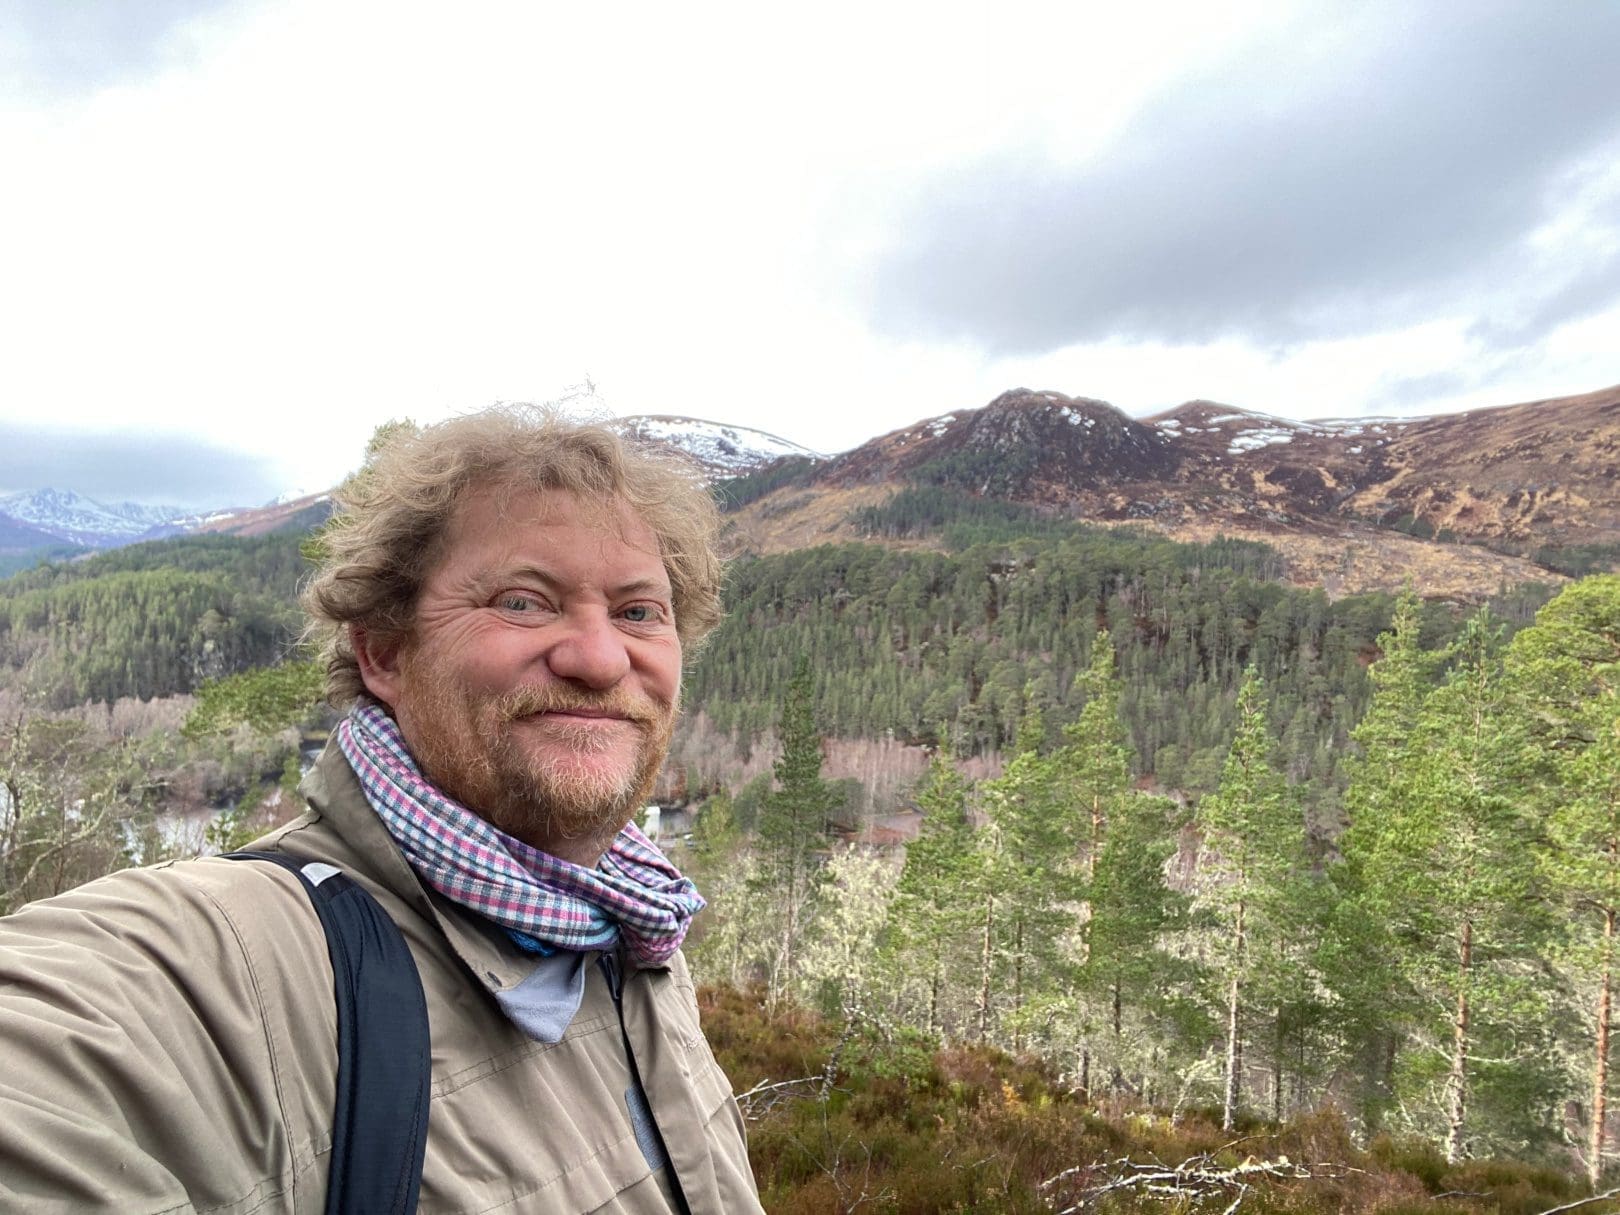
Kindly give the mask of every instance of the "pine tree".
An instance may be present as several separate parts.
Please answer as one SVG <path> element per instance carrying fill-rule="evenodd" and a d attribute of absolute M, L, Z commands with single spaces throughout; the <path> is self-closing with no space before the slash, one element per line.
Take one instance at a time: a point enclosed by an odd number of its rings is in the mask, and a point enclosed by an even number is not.
<path fill-rule="evenodd" d="M 1447 657 L 1446 652 L 1425 652 L 1420 646 L 1420 601 L 1409 583 L 1397 600 L 1391 628 L 1377 638 L 1380 657 L 1369 672 L 1374 692 L 1369 708 L 1351 734 L 1355 752 L 1344 762 L 1349 784 L 1343 799 L 1348 823 L 1340 839 L 1341 858 L 1331 874 L 1337 897 L 1323 959 L 1329 982 L 1340 1000 L 1339 1024 L 1351 1053 L 1351 1067 L 1362 1083 L 1362 1116 L 1369 1128 L 1376 1128 L 1394 1100 L 1394 1064 L 1406 1035 L 1423 1015 L 1422 998 L 1402 974 L 1385 892 L 1366 887 L 1366 864 L 1395 845 L 1389 834 L 1401 830 L 1415 735 L 1439 664 Z"/>
<path fill-rule="evenodd" d="M 1530 1076 L 1533 1055 L 1545 1048 L 1534 1039 L 1539 986 L 1524 966 L 1535 951 L 1537 898 L 1530 827 L 1518 799 L 1525 750 L 1518 736 L 1519 721 L 1506 708 L 1494 625 L 1483 612 L 1470 619 L 1456 647 L 1456 664 L 1443 685 L 1425 699 L 1410 741 L 1389 774 L 1389 793 L 1379 828 L 1356 841 L 1363 911 L 1385 923 L 1402 981 L 1413 993 L 1414 1036 L 1407 1053 L 1419 1082 L 1439 1081 L 1437 1114 L 1448 1160 L 1460 1160 L 1466 1151 L 1478 1071 L 1474 1061 L 1482 1039 L 1499 1044 L 1494 1072 L 1505 1089 L 1503 1116 L 1523 1118 L 1534 1094 L 1512 1086 Z M 1445 1009 L 1444 1022 L 1436 1021 L 1432 1009 Z"/>
<path fill-rule="evenodd" d="M 1591 577 L 1568 588 L 1539 612 L 1533 626 L 1515 636 L 1506 659 L 1515 712 L 1521 712 L 1541 765 L 1539 782 L 1547 839 L 1540 860 L 1550 893 L 1568 910 L 1574 937 L 1562 960 L 1594 986 L 1587 1168 L 1589 1180 L 1595 1189 L 1602 1177 L 1604 1132 L 1607 1113 L 1617 927 L 1620 922 L 1620 576 Z"/>
<path fill-rule="evenodd" d="M 1040 752 L 1045 733 L 1042 715 L 1034 708 L 1024 715 L 1018 734 L 1017 751 L 1001 776 L 983 785 L 983 800 L 988 819 L 986 871 L 993 888 L 986 891 L 986 925 L 992 908 L 1000 907 L 999 921 L 995 926 L 997 950 L 1009 969 L 1007 985 L 1012 1047 L 1022 1050 L 1026 1031 L 1024 1012 L 1031 1000 L 1058 985 L 1063 967 L 1061 945 L 1076 909 L 1075 840 L 1071 821 L 1065 816 L 1051 762 Z M 988 966 L 981 974 L 981 1024 L 987 1024 Z"/>
<path fill-rule="evenodd" d="M 1172 849 L 1162 802 L 1149 809 L 1130 789 L 1128 733 L 1120 717 L 1121 683 L 1115 673 L 1115 652 L 1110 632 L 1101 629 L 1093 639 L 1089 665 L 1075 677 L 1074 692 L 1084 701 L 1078 717 L 1063 729 L 1065 744 L 1054 754 L 1052 767 L 1073 819 L 1071 830 L 1080 844 L 1078 892 L 1083 896 L 1075 935 L 1082 964 L 1075 993 L 1076 1017 L 1083 1027 L 1094 1022 L 1082 1013 L 1087 996 L 1102 996 L 1106 1005 L 1102 1019 L 1110 1028 L 1113 1084 L 1122 1082 L 1123 1011 L 1128 989 L 1138 989 L 1156 954 L 1158 933 L 1169 924 L 1171 897 L 1162 879 L 1162 868 Z M 1088 1040 L 1080 1048 L 1080 1087 L 1090 1090 L 1091 1046 Z M 1112 824 L 1129 815 L 1124 835 L 1113 847 Z"/>
<path fill-rule="evenodd" d="M 755 886 L 780 900 L 779 944 L 772 968 L 771 992 L 779 995 L 793 979 L 796 956 L 807 907 L 820 880 L 821 854 L 825 848 L 829 815 L 841 801 L 835 788 L 822 779 L 823 739 L 816 726 L 813 705 L 813 685 L 807 657 L 800 657 L 790 679 L 778 729 L 782 751 L 774 766 L 775 788 L 767 795 L 757 823 L 759 868 Z"/>
<path fill-rule="evenodd" d="M 1115 653 L 1110 633 L 1103 629 L 1094 638 L 1089 666 L 1075 678 L 1074 688 L 1085 700 L 1079 716 L 1062 730 L 1066 743 L 1054 756 L 1054 767 L 1064 794 L 1071 798 L 1082 823 L 1079 834 L 1084 843 L 1083 874 L 1088 883 L 1103 843 L 1108 820 L 1129 792 L 1129 738 L 1119 715 L 1121 684 L 1115 674 Z"/>
<path fill-rule="evenodd" d="M 1184 925 L 1187 899 L 1167 886 L 1163 869 L 1176 848 L 1171 816 L 1175 805 L 1168 799 L 1142 793 L 1122 800 L 1112 811 L 1108 831 L 1095 860 L 1087 888 L 1091 913 L 1084 927 L 1085 957 L 1081 980 L 1092 993 L 1104 997 L 1112 1084 L 1118 1089 L 1124 1081 L 1128 1047 L 1125 1038 L 1126 1009 L 1134 1004 L 1163 1007 L 1165 994 L 1184 968 L 1163 950 L 1164 939 Z"/>
<path fill-rule="evenodd" d="M 1282 933 L 1278 910 L 1284 883 L 1298 872 L 1303 838 L 1300 816 L 1280 773 L 1272 766 L 1264 684 L 1252 667 L 1246 673 L 1237 699 L 1238 727 L 1222 770 L 1219 789 L 1200 800 L 1194 816 L 1207 854 L 1206 884 L 1198 899 L 1218 933 L 1218 973 L 1224 985 L 1226 1040 L 1223 1129 L 1233 1127 L 1240 1103 L 1249 990 L 1260 964 Z"/>
<path fill-rule="evenodd" d="M 927 994 L 924 1027 L 931 1035 L 944 1028 L 941 1005 L 954 960 L 963 954 L 981 903 L 982 884 L 973 828 L 968 817 L 968 786 L 948 749 L 942 746 L 935 754 L 915 799 L 924 819 L 917 839 L 908 845 L 896 892 L 897 949 L 909 970 L 914 964 L 923 978 Z"/>

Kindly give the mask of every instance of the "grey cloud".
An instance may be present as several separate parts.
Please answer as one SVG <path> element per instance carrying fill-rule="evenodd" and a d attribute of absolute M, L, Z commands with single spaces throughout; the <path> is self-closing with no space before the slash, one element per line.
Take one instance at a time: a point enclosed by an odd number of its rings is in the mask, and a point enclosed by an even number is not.
<path fill-rule="evenodd" d="M 85 434 L 0 422 L 0 490 L 7 492 L 52 488 L 67 489 L 103 502 L 130 501 L 205 509 L 231 505 L 257 505 L 272 498 L 284 488 L 275 483 L 271 463 L 264 458 L 190 439 L 121 432 Z"/>
<path fill-rule="evenodd" d="M 1516 300 L 1489 315 L 1481 316 L 1472 328 L 1470 335 L 1490 346 L 1500 348 L 1527 345 L 1559 325 L 1601 312 L 1620 298 L 1620 222 L 1620 196 L 1605 200 L 1606 205 L 1581 216 L 1588 235 L 1605 239 L 1582 241 L 1582 248 L 1549 265 L 1539 265 L 1528 251 L 1520 260 L 1525 269 Z M 1611 163 L 1620 159 L 1620 145 L 1610 150 Z"/>
<path fill-rule="evenodd" d="M 161 66 L 175 50 L 171 35 L 186 21 L 233 5 L 234 0 L 15 0 L 7 5 L 0 49 L 0 92 L 48 100 L 87 92 L 142 76 Z"/>
<path fill-rule="evenodd" d="M 1114 336 L 1191 342 L 1236 335 L 1266 345 L 1363 332 L 1519 299 L 1518 336 L 1612 303 L 1620 287 L 1604 266 L 1550 265 L 1526 238 L 1559 212 L 1567 174 L 1620 139 L 1620 74 L 1612 70 L 1612 48 L 1620 42 L 1620 4 L 1443 3 L 1323 5 L 1305 20 L 1147 104 L 1110 149 L 1079 168 L 1054 168 L 1029 155 L 997 157 L 923 184 L 903 211 L 905 227 L 871 271 L 869 301 L 876 324 L 899 334 L 967 339 L 998 353 L 1031 353 Z"/>
<path fill-rule="evenodd" d="M 1370 395 L 1364 408 L 1371 414 L 1420 414 L 1429 412 L 1434 402 L 1475 390 L 1496 382 L 1492 377 L 1502 371 L 1504 363 L 1513 363 L 1513 359 L 1483 358 L 1457 367 L 1416 375 L 1386 377 Z"/>

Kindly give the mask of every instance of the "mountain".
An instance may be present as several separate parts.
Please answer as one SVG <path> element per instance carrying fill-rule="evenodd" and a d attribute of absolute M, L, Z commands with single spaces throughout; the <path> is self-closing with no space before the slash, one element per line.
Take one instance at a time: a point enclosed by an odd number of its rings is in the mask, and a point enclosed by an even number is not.
<path fill-rule="evenodd" d="M 780 552 L 838 540 L 865 539 L 859 519 L 906 487 L 918 487 L 1033 506 L 1048 514 L 1105 524 L 1135 523 L 1187 541 L 1221 537 L 1264 541 L 1284 555 L 1289 581 L 1340 593 L 1397 587 L 1410 577 L 1430 596 L 1478 599 L 1509 583 L 1560 580 L 1560 574 L 1620 564 L 1620 386 L 1588 394 L 1425 418 L 1373 418 L 1296 422 L 1200 400 L 1136 421 L 1105 402 L 1050 391 L 1010 390 L 983 407 L 920 421 L 809 468 L 743 504 L 733 515 L 734 540 L 743 551 Z"/>
<path fill-rule="evenodd" d="M 131 542 L 182 512 L 182 508 L 128 503 L 103 504 L 73 492 L 48 488 L 0 497 L 0 517 L 29 526 L 55 540 L 90 548 L 105 548 Z"/>
<path fill-rule="evenodd" d="M 1263 541 L 1282 554 L 1289 582 L 1323 586 L 1332 594 L 1396 588 L 1410 577 L 1430 596 L 1477 600 L 1503 586 L 1620 566 L 1620 390 L 1620 386 L 1591 393 L 1433 417 L 1293 421 L 1204 400 L 1136 420 L 1103 401 L 1019 387 L 982 406 L 921 420 L 831 458 L 767 432 L 687 417 L 639 414 L 615 421 L 627 436 L 676 448 L 716 481 L 725 479 L 733 546 L 739 552 L 772 553 L 846 540 L 874 540 L 914 547 L 938 544 L 924 536 L 876 536 L 860 521 L 905 488 L 924 488 L 974 501 L 1025 504 L 1044 514 L 1107 525 L 1134 524 L 1189 542 L 1228 538 Z M 59 555 L 194 532 L 248 536 L 318 526 L 331 512 L 330 494 L 305 495 L 262 507 L 188 516 L 166 508 L 100 504 L 70 492 L 46 490 L 0 498 L 0 567 L 29 563 L 28 554 Z"/>
<path fill-rule="evenodd" d="M 1205 485 L 1243 500 L 1232 508 L 1317 518 L 1356 519 L 1426 535 L 1446 534 L 1510 549 L 1610 545 L 1620 541 L 1620 387 L 1584 395 L 1415 419 L 1366 418 L 1300 423 L 1196 401 L 1144 421 L 1173 436 L 1181 459 L 1176 481 L 1185 486 Z"/>
<path fill-rule="evenodd" d="M 182 516 L 171 520 L 140 539 L 155 539 L 187 534 L 235 535 L 245 537 L 259 536 L 290 529 L 306 531 L 318 526 L 330 516 L 332 507 L 330 491 L 296 497 L 283 496 L 263 507 L 231 508 L 200 515 Z"/>
<path fill-rule="evenodd" d="M 689 456 L 708 477 L 715 479 L 736 477 L 759 471 L 776 460 L 790 456 L 822 459 L 817 453 L 775 435 L 753 429 L 675 415 L 636 415 L 617 419 L 613 424 L 628 437 L 673 448 Z"/>

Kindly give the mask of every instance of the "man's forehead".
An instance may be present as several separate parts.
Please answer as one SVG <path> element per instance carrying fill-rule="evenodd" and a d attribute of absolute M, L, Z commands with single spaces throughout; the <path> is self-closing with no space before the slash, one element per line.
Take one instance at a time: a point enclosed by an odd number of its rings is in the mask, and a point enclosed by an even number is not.
<path fill-rule="evenodd" d="M 550 565 L 543 559 L 547 546 L 536 547 L 544 532 L 562 528 L 582 528 L 597 535 L 600 544 L 606 546 L 615 541 L 648 559 L 631 581 L 660 581 L 667 589 L 668 579 L 657 535 L 625 499 L 615 496 L 581 494 L 566 490 L 496 484 L 472 488 L 462 496 L 445 531 L 446 546 L 452 551 L 467 544 L 483 544 L 499 537 L 515 558 L 524 551 L 542 558 L 537 564 Z"/>

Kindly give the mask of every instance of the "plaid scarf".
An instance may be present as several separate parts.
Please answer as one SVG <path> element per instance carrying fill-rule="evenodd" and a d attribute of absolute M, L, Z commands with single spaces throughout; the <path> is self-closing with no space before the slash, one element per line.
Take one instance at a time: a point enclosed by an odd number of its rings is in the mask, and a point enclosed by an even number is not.
<path fill-rule="evenodd" d="M 369 801 L 420 878 L 440 893 L 510 931 L 521 946 L 534 943 L 575 951 L 611 949 L 622 933 L 635 960 L 645 966 L 661 966 L 678 950 L 693 916 L 706 905 L 696 889 L 632 823 L 622 829 L 594 871 L 552 856 L 498 830 L 428 782 L 408 752 L 396 722 L 378 703 L 362 700 L 337 727 L 337 738 Z"/>

